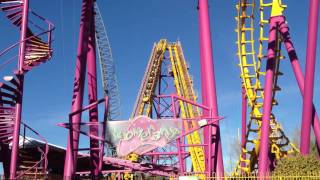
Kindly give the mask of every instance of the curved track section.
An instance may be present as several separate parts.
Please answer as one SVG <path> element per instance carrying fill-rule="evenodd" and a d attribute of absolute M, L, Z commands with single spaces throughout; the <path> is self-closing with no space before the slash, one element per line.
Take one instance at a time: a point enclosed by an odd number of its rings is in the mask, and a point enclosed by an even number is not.
<path fill-rule="evenodd" d="M 108 120 L 114 120 L 119 118 L 120 114 L 120 102 L 118 84 L 116 75 L 115 70 L 113 58 L 109 41 L 106 30 L 97 2 L 94 2 L 94 8 L 95 16 L 94 14 L 96 38 L 97 47 L 99 58 L 101 70 L 102 85 L 104 90 L 104 95 L 109 97 L 109 105 Z"/>
<path fill-rule="evenodd" d="M 234 174 L 237 175 L 245 173 L 248 174 L 256 171 L 258 167 L 259 146 L 260 142 L 263 101 L 263 88 L 261 85 L 264 81 L 265 72 L 261 71 L 261 67 L 266 64 L 265 62 L 267 58 L 266 53 L 268 42 L 268 27 L 270 14 L 272 6 L 272 2 L 265 2 L 264 0 L 260 0 L 259 4 L 257 5 L 255 0 L 239 0 L 236 6 L 238 14 L 236 18 L 237 24 L 236 30 L 238 39 L 237 43 L 238 47 L 237 55 L 238 55 L 240 71 L 240 76 L 242 80 L 242 84 L 245 89 L 248 102 L 248 106 L 251 110 L 249 114 L 250 118 L 247 127 L 245 147 L 242 147 L 241 155 L 236 167 Z M 298 153 L 297 149 L 289 140 L 285 135 L 280 124 L 279 123 L 274 114 L 271 114 L 270 121 L 270 128 L 271 130 L 269 138 L 271 155 L 273 158 L 272 160 L 280 159 L 292 153 Z M 280 38 L 278 38 L 277 44 L 275 73 L 273 91 L 273 99 L 272 103 L 273 107 L 279 104 L 275 98 L 276 92 L 281 90 L 277 85 L 278 77 L 283 74 L 279 71 L 280 61 L 282 58 L 281 51 Z M 255 37 L 255 24 L 259 29 L 259 35 L 257 39 Z M 255 48 L 258 48 L 258 54 L 256 54 Z M 255 12 L 257 8 L 260 12 Z M 259 14 L 259 18 L 255 17 Z M 258 41 L 258 45 L 254 43 Z M 257 20 L 258 18 L 258 24 L 256 25 Z"/>

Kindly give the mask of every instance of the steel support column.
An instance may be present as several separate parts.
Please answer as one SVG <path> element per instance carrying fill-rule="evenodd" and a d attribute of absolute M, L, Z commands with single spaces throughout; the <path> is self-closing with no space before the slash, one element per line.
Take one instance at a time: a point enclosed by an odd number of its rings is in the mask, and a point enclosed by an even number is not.
<path fill-rule="evenodd" d="M 265 81 L 264 91 L 263 110 L 262 120 L 260 144 L 259 153 L 259 177 L 263 179 L 267 174 L 269 170 L 269 161 L 268 157 L 269 147 L 269 135 L 271 108 L 272 110 L 273 84 L 274 70 L 276 58 L 276 54 L 275 50 L 277 42 L 277 22 L 276 22 L 274 17 L 271 17 L 270 20 L 269 41 L 268 42 L 268 52 L 267 57 L 268 55 L 267 63 Z"/>
<path fill-rule="evenodd" d="M 200 52 L 201 74 L 202 104 L 211 108 L 211 115 L 209 111 L 204 111 L 203 115 L 207 117 L 211 116 L 214 117 L 218 117 L 218 112 L 217 101 L 215 80 L 213 59 L 212 50 L 211 35 L 209 14 L 208 9 L 208 0 L 199 0 L 199 21 L 200 43 Z M 205 148 L 206 162 L 206 172 L 210 173 L 215 172 L 217 177 L 224 177 L 224 171 L 222 155 L 222 151 L 220 139 L 220 134 L 219 123 L 217 122 L 214 127 L 206 127 L 204 134 L 204 139 L 208 138 L 205 142 L 205 144 L 207 143 L 212 147 Z M 214 136 L 213 142 L 208 142 L 209 136 Z M 208 152 L 211 148 L 213 152 Z"/>
<path fill-rule="evenodd" d="M 82 5 L 82 9 L 79 35 L 77 56 L 74 83 L 73 98 L 72 102 L 71 113 L 82 109 L 85 78 L 86 69 L 86 65 L 88 46 L 88 38 L 90 30 L 91 23 L 90 22 L 93 15 L 92 11 L 93 7 L 93 0 L 83 0 Z M 64 168 L 64 179 L 68 179 L 72 178 L 76 170 L 77 156 L 78 153 L 76 149 L 78 149 L 79 139 L 79 125 L 78 125 L 81 121 L 81 113 L 72 116 L 71 123 L 73 123 L 73 127 L 74 131 L 70 128 L 68 139 L 66 154 Z"/>
<path fill-rule="evenodd" d="M 184 138 L 179 138 L 177 139 L 176 140 L 177 149 L 178 153 L 179 167 L 179 169 L 181 174 L 183 174 L 185 172 L 184 159 L 182 156 L 183 156 L 182 152 L 184 148 L 181 147 L 181 139 L 182 139 Z M 172 109 L 173 114 L 173 118 L 175 119 L 177 118 L 176 111 L 176 107 L 175 100 L 173 96 L 170 97 L 171 101 Z"/>
<path fill-rule="evenodd" d="M 96 59 L 96 52 L 95 33 L 94 16 L 91 16 L 91 21 L 90 33 L 89 37 L 87 58 L 88 66 L 88 86 L 89 104 L 93 103 L 97 101 L 97 80 Z M 90 155 L 91 175 L 92 179 L 99 179 L 99 143 L 98 139 L 90 138 Z M 99 107 L 95 106 L 89 109 L 89 118 L 90 122 L 98 122 L 98 108 Z M 98 124 L 96 125 L 90 126 L 90 134 L 95 136 L 98 137 L 99 135 L 98 128 Z M 93 6 L 92 8 L 92 13 L 93 11 Z"/>
<path fill-rule="evenodd" d="M 304 77 L 301 66 L 300 66 L 298 58 L 290 36 L 289 29 L 286 23 L 285 22 L 285 18 L 283 17 L 279 17 L 283 19 L 282 20 L 280 31 L 283 38 L 284 43 L 290 59 L 291 64 L 300 92 L 303 98 L 304 92 Z M 320 129 L 319 118 L 314 105 L 313 104 L 312 110 L 313 108 L 314 116 L 312 120 L 312 124 L 314 131 L 318 147 L 319 149 L 320 147 Z"/>
<path fill-rule="evenodd" d="M 109 97 L 107 96 L 105 96 L 105 111 L 103 123 L 102 132 L 102 139 L 105 140 L 106 131 L 107 125 L 107 118 L 109 110 L 108 111 L 109 107 Z M 99 151 L 100 149 L 99 164 L 99 173 L 102 173 L 103 163 L 104 151 L 105 145 L 105 141 L 101 141 L 103 142 L 100 142 L 100 147 Z"/>
<path fill-rule="evenodd" d="M 21 24 L 20 39 L 18 66 L 18 72 L 17 77 L 20 83 L 17 90 L 18 94 L 17 95 L 17 101 L 15 107 L 15 115 L 14 126 L 12 144 L 11 154 L 10 169 L 10 179 L 14 179 L 16 176 L 17 164 L 18 160 L 19 142 L 20 127 L 21 123 L 22 108 L 23 86 L 24 76 L 23 72 L 23 68 L 25 57 L 26 42 L 25 41 L 27 35 L 28 21 L 29 4 L 29 0 L 24 0 L 23 3 L 22 19 Z"/>
<path fill-rule="evenodd" d="M 314 78 L 316 58 L 317 36 L 318 26 L 318 22 L 319 0 L 310 0 L 309 7 L 310 10 L 309 13 L 308 38 L 307 45 L 305 76 L 304 84 L 303 103 L 302 119 L 301 130 L 300 151 L 303 156 L 309 154 L 310 148 L 310 135 L 311 127 L 313 116 L 313 98 L 314 82 Z"/>

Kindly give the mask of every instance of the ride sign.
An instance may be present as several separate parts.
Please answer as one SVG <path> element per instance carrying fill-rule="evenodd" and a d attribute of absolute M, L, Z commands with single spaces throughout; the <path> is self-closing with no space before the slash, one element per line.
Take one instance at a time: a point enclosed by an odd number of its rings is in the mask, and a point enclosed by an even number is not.
<path fill-rule="evenodd" d="M 117 147 L 117 156 L 125 156 L 131 153 L 141 155 L 157 148 L 166 146 L 168 143 L 176 139 L 182 132 L 181 119 L 159 119 L 153 120 L 146 116 L 137 116 L 134 120 L 128 121 L 108 121 L 107 128 L 107 140 L 109 141 Z"/>

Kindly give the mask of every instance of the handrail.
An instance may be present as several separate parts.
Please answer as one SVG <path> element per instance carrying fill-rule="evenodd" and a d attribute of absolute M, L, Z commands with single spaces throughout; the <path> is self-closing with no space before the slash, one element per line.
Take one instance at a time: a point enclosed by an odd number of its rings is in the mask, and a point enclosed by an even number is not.
<path fill-rule="evenodd" d="M 8 52 L 14 48 L 21 43 L 30 39 L 34 37 L 37 37 L 42 35 L 48 33 L 49 38 L 47 39 L 50 39 L 47 43 L 49 44 L 49 48 L 50 47 L 52 42 L 54 41 L 52 40 L 51 40 L 51 35 L 50 35 L 54 29 L 53 27 L 52 29 L 50 29 L 44 32 L 31 36 L 27 38 L 22 41 L 19 41 L 14 44 L 10 46 L 4 50 L 0 52 L 0 57 Z M 9 58 L 10 59 L 1 64 L 0 69 L 4 68 L 7 65 L 11 63 L 13 59 L 17 57 L 17 54 L 16 56 Z M 50 58 L 52 54 L 52 53 L 51 51 L 50 54 Z"/>
<path fill-rule="evenodd" d="M 42 16 L 31 10 L 30 12 L 37 17 L 45 22 L 49 25 L 51 25 L 54 29 L 54 24 L 50 21 Z"/>
<path fill-rule="evenodd" d="M 43 137 L 36 131 L 32 128 L 26 124 L 22 122 L 21 123 L 22 125 L 38 136 L 45 144 L 45 151 L 44 151 L 38 146 L 37 148 L 38 150 L 41 154 L 41 159 L 31 167 L 26 170 L 20 174 L 16 177 L 18 179 L 22 177 L 24 175 L 29 172 L 33 169 L 38 167 L 40 164 L 40 163 L 44 162 L 44 166 L 43 170 L 42 170 L 45 175 L 45 170 L 46 172 L 48 162 L 47 161 L 47 156 L 49 151 L 49 147 L 48 143 L 44 137 Z M 31 142 L 29 139 L 26 139 L 27 140 Z M 25 139 L 25 137 L 23 138 Z"/>
<path fill-rule="evenodd" d="M 2 69 L 9 64 L 15 59 L 18 58 L 18 55 L 16 55 L 8 59 L 0 65 L 0 71 Z"/>
<path fill-rule="evenodd" d="M 34 37 L 37 37 L 42 35 L 53 31 L 55 29 L 53 28 L 52 28 L 48 30 L 37 34 L 29 37 L 21 41 L 19 41 L 14 44 L 13 44 L 7 48 L 0 52 L 0 56 L 4 55 L 4 54 L 21 43 L 26 41 Z M 46 42 L 49 43 L 51 42 Z"/>

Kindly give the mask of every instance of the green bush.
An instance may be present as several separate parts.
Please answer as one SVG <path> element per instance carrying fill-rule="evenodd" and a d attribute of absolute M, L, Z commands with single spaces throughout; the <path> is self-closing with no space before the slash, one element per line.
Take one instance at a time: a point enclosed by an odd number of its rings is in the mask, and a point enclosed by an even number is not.
<path fill-rule="evenodd" d="M 304 176 L 311 175 L 320 174 L 320 162 L 315 155 L 303 156 L 299 155 L 297 156 L 285 158 L 282 160 L 278 161 L 278 163 L 273 173 L 276 176 Z"/>

